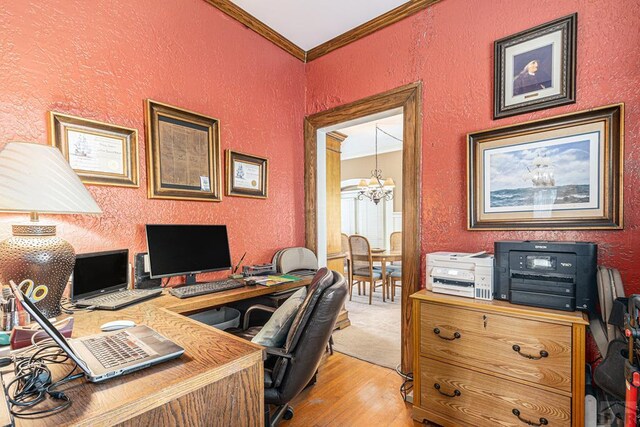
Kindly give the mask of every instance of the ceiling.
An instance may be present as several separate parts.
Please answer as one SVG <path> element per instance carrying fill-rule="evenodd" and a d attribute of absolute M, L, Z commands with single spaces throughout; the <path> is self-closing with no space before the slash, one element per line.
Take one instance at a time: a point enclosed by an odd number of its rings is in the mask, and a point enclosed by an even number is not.
<path fill-rule="evenodd" d="M 375 130 L 376 124 L 383 131 L 388 133 L 401 140 L 403 136 L 403 115 L 399 114 L 392 116 L 349 127 L 338 129 L 338 131 L 348 136 L 341 145 L 341 160 L 346 160 L 361 157 L 370 156 L 375 154 Z M 402 150 L 402 143 L 380 131 L 378 133 L 378 154 Z"/>
<path fill-rule="evenodd" d="M 203 0 L 303 62 L 309 62 L 356 41 L 421 11 L 442 0 L 263 0 Z"/>
<path fill-rule="evenodd" d="M 235 4 L 304 50 L 309 50 L 385 13 L 407 2 L 407 0 L 271 0 L 230 0 Z"/>

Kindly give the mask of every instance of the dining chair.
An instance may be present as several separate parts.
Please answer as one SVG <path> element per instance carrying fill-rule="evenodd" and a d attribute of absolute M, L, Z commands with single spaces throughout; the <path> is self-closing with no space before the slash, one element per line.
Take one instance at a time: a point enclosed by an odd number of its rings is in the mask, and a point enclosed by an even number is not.
<path fill-rule="evenodd" d="M 369 303 L 371 306 L 373 293 L 377 287 L 382 287 L 383 302 L 386 301 L 386 284 L 382 279 L 382 275 L 380 271 L 374 270 L 373 266 L 370 243 L 366 237 L 359 235 L 349 235 L 350 254 L 352 265 L 352 279 L 349 288 L 351 301 L 353 284 L 357 282 L 359 287 L 361 283 L 369 283 Z"/>
<path fill-rule="evenodd" d="M 344 263 L 347 274 L 346 275 L 348 283 L 352 283 L 352 264 L 350 255 L 349 236 L 345 233 L 341 233 L 341 252 L 346 255 Z M 359 291 L 360 294 L 360 288 Z"/>
<path fill-rule="evenodd" d="M 402 252 L 402 231 L 397 231 L 390 234 L 390 252 Z M 388 271 L 392 272 L 401 270 L 401 261 L 392 262 L 386 267 Z"/>
<path fill-rule="evenodd" d="M 388 291 L 386 291 L 390 293 L 390 298 L 393 303 L 395 295 L 395 289 L 397 285 L 402 289 L 402 269 L 396 270 L 390 272 L 387 276 L 387 282 L 388 280 L 387 287 Z M 399 286 L 398 284 L 399 281 Z"/>

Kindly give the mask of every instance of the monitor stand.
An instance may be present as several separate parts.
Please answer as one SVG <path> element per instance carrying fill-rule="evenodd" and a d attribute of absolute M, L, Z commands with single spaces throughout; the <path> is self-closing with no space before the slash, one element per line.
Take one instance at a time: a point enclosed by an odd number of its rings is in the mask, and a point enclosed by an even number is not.
<path fill-rule="evenodd" d="M 196 284 L 196 275 L 195 273 L 191 273 L 186 275 L 185 276 L 185 285 L 189 285 Z"/>

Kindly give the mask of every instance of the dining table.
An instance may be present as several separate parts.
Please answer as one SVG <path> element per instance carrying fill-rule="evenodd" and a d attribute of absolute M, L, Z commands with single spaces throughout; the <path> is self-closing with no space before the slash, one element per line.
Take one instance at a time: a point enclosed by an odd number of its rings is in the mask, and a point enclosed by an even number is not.
<path fill-rule="evenodd" d="M 402 251 L 389 251 L 391 250 L 377 251 L 372 248 L 371 253 L 372 262 L 379 262 L 381 265 L 381 278 L 386 285 L 386 267 L 387 263 L 402 260 Z M 382 288 L 385 289 L 385 287 Z"/>

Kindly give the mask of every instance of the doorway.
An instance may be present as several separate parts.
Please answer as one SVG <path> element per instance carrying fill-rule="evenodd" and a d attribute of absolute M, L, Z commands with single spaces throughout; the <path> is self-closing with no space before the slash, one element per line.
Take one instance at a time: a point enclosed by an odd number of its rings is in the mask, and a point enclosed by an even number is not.
<path fill-rule="evenodd" d="M 402 178 L 403 182 L 402 221 L 402 273 L 403 277 L 401 295 L 401 369 L 405 372 L 412 371 L 413 338 L 412 333 L 412 309 L 409 296 L 420 288 L 420 215 L 421 161 L 421 82 L 417 82 L 377 95 L 373 96 L 309 116 L 305 118 L 305 200 L 306 246 L 317 253 L 321 263 L 326 262 L 326 246 L 324 230 L 326 223 L 324 186 L 317 183 L 326 180 L 325 159 L 323 154 L 326 150 L 325 141 L 326 132 L 366 117 L 375 119 L 375 115 L 386 114 L 393 109 L 402 113 L 403 119 Z"/>

